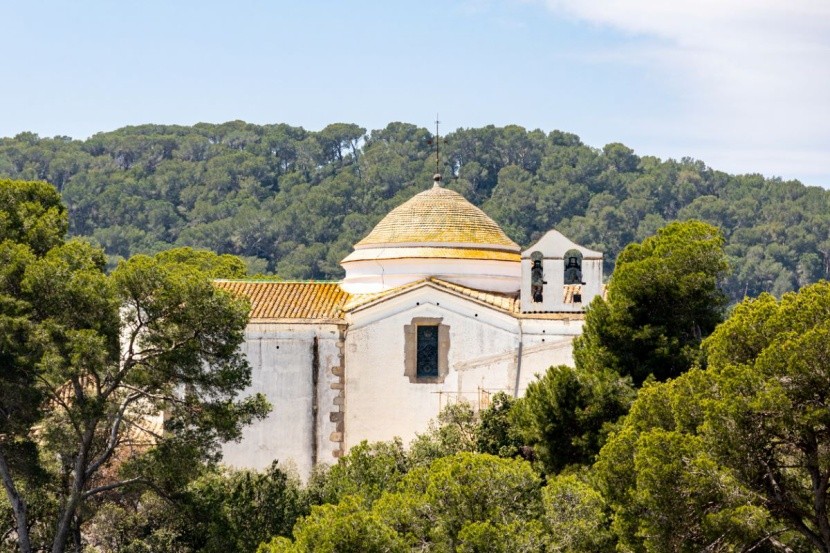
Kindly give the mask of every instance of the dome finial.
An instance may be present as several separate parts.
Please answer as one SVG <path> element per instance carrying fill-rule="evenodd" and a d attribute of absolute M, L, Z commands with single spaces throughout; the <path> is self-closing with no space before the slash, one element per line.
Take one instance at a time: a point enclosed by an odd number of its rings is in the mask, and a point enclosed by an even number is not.
<path fill-rule="evenodd" d="M 434 139 L 426 141 L 430 144 L 435 144 L 435 158 L 436 172 L 433 178 L 434 183 L 432 187 L 440 187 L 442 178 L 440 171 L 441 167 L 440 150 L 440 144 L 442 140 L 440 136 L 438 114 L 436 114 L 435 128 L 436 130 Z M 445 144 L 446 140 L 444 140 Z"/>

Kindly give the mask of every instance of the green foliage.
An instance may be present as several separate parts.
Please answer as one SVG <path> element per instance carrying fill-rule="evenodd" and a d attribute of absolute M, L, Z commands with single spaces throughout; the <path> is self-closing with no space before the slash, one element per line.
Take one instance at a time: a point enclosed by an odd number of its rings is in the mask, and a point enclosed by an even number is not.
<path fill-rule="evenodd" d="M 164 264 L 174 264 L 191 268 L 213 279 L 223 278 L 228 279 L 239 279 L 247 276 L 246 265 L 240 258 L 232 255 L 218 255 L 212 252 L 204 250 L 196 250 L 186 247 L 167 250 L 159 253 L 155 256 L 158 261 Z"/>
<path fill-rule="evenodd" d="M 350 449 L 348 454 L 340 458 L 332 468 L 318 467 L 309 482 L 308 492 L 312 502 L 317 504 L 328 503 L 337 503 L 347 495 L 360 496 L 370 503 L 377 499 L 382 493 L 394 490 L 397 484 L 409 469 L 410 461 L 400 439 L 390 442 L 368 443 L 364 441 Z"/>
<path fill-rule="evenodd" d="M 391 209 L 429 185 L 434 166 L 429 131 L 401 122 L 368 132 L 355 124 L 335 123 L 315 133 L 284 124 L 256 125 L 234 121 L 216 125 L 143 125 L 97 134 L 84 142 L 63 137 L 41 138 L 31 133 L 0 139 L 0 172 L 14 179 L 45 180 L 56 186 L 67 203 L 71 234 L 96 239 L 109 255 L 109 267 L 137 253 L 153 254 L 174 246 L 191 246 L 241 256 L 252 272 L 276 272 L 285 278 L 337 279 L 343 275 L 337 262 Z M 570 133 L 491 126 L 450 132 L 443 150 L 445 182 L 487 212 L 521 245 L 528 245 L 554 226 L 580 244 L 605 252 L 607 274 L 625 245 L 646 238 L 671 221 L 698 219 L 721 228 L 733 272 L 725 276 L 724 289 L 732 302 L 767 291 L 777 296 L 830 275 L 830 191 L 757 175 L 730 176 L 693 159 L 667 160 L 639 156 L 621 143 L 592 149 Z"/>
<path fill-rule="evenodd" d="M 549 368 L 545 375 L 529 384 L 524 398 L 518 400 L 513 416 L 515 423 L 525 442 L 532 447 L 547 474 L 555 474 L 571 465 L 590 465 L 599 451 L 615 421 L 626 414 L 635 394 L 629 379 L 621 377 L 612 370 L 587 370 L 562 366 Z"/>
<path fill-rule="evenodd" d="M 526 461 L 503 459 L 489 455 L 462 452 L 452 456 L 439 459 L 427 467 L 420 467 L 408 473 L 401 483 L 397 492 L 384 495 L 373 505 L 373 510 L 411 546 L 428 543 L 437 550 L 453 550 L 460 545 L 460 535 L 470 524 L 487 522 L 498 527 L 506 526 L 538 517 L 542 508 L 539 494 L 540 480 Z"/>
<path fill-rule="evenodd" d="M 464 451 L 469 452 L 476 451 L 476 436 L 479 423 L 478 417 L 469 403 L 465 401 L 461 401 L 454 403 L 450 403 L 441 410 L 436 421 L 431 421 L 427 432 L 416 437 L 410 445 L 409 455 L 412 465 L 428 465 L 434 460 Z"/>
<path fill-rule="evenodd" d="M 706 370 L 693 369 L 672 381 L 643 388 L 624 423 L 603 448 L 593 472 L 612 511 L 613 528 L 624 550 L 640 551 L 745 550 L 752 547 L 779 550 L 824 550 L 830 548 L 830 523 L 825 506 L 830 498 L 826 484 L 830 477 L 830 419 L 827 408 L 830 385 L 830 283 L 821 282 L 783 296 L 780 302 L 768 295 L 742 302 L 702 345 L 709 361 Z"/>
<path fill-rule="evenodd" d="M 166 500 L 151 492 L 146 492 L 135 497 L 123 495 L 116 501 L 105 502 L 97 510 L 86 528 L 86 537 L 91 548 L 101 552 L 150 553 L 190 553 L 193 549 L 180 537 L 181 521 L 175 509 Z"/>
<path fill-rule="evenodd" d="M 312 507 L 311 514 L 298 522 L 294 529 L 294 541 L 278 538 L 260 546 L 259 552 L 352 551 L 410 551 L 414 549 L 434 551 L 539 551 L 548 540 L 540 519 L 542 511 L 540 492 L 541 481 L 527 462 L 467 452 L 461 452 L 414 468 L 399 480 L 394 490 L 385 490 L 375 502 L 369 502 L 364 495 L 342 495 L 337 503 Z M 364 458 L 369 447 L 364 445 L 360 456 Z"/>
<path fill-rule="evenodd" d="M 365 509 L 361 499 L 346 495 L 337 505 L 325 505 L 312 507 L 311 514 L 299 522 L 294 532 L 295 540 L 293 544 L 285 539 L 276 538 L 269 543 L 260 545 L 257 553 L 403 553 L 408 550 L 403 540 L 374 513 Z"/>
<path fill-rule="evenodd" d="M 35 255 L 42 255 L 62 242 L 67 229 L 67 213 L 55 188 L 44 182 L 13 181 L 0 179 L 0 206 L 4 206 L 0 212 L 0 242 L 8 241 L 28 246 Z"/>
<path fill-rule="evenodd" d="M 455 549 L 458 553 L 531 553 L 543 551 L 548 540 L 541 522 L 537 520 L 530 520 L 526 521 L 517 521 L 505 524 L 493 523 L 489 521 L 468 523 L 459 533 L 458 538 L 459 545 Z"/>
<path fill-rule="evenodd" d="M 170 498 L 165 499 L 152 492 L 122 494 L 114 501 L 104 503 L 87 525 L 86 536 L 90 546 L 101 552 L 192 552 L 196 551 L 217 552 L 253 551 L 263 541 L 275 535 L 289 536 L 297 518 L 308 513 L 301 491 L 299 481 L 279 469 L 275 464 L 263 472 L 219 470 L 209 471 L 189 484 L 186 489 Z"/>
<path fill-rule="evenodd" d="M 735 314 L 705 342 L 704 346 L 710 353 L 710 369 L 719 400 L 706 403 L 706 430 L 709 446 L 720 462 L 731 468 L 737 480 L 763 497 L 772 514 L 791 529 L 799 532 L 817 549 L 830 549 L 830 520 L 825 506 L 830 498 L 826 484 L 830 476 L 830 410 L 826 407 L 830 401 L 830 283 L 821 282 L 785 296 L 777 303 L 767 296 L 746 301 L 736 309 Z M 732 430 L 727 433 L 716 431 L 725 428 Z"/>
<path fill-rule="evenodd" d="M 588 310 L 583 334 L 575 342 L 574 356 L 578 366 L 597 369 L 610 368 L 631 377 L 637 386 L 650 376 L 662 380 L 679 375 L 690 368 L 699 357 L 699 345 L 721 320 L 726 298 L 717 285 L 726 272 L 727 263 L 723 248 L 723 239 L 717 228 L 697 220 L 679 223 L 671 223 L 639 244 L 629 244 L 619 256 L 616 270 L 608 286 L 608 300 L 596 299 Z"/>
<path fill-rule="evenodd" d="M 298 480 L 290 477 L 274 464 L 268 469 L 260 473 L 249 471 L 237 471 L 226 474 L 216 473 L 201 478 L 188 486 L 185 504 L 177 506 L 187 511 L 187 523 L 181 531 L 194 550 L 207 552 L 252 551 L 263 541 L 272 536 L 289 536 L 297 519 L 307 513 Z"/>
<path fill-rule="evenodd" d="M 753 546 L 759 547 L 782 532 L 754 493 L 735 479 L 731 471 L 712 456 L 705 437 L 698 432 L 704 420 L 701 404 L 712 391 L 707 374 L 694 370 L 669 383 L 650 385 L 642 390 L 623 426 L 602 450 L 593 471 L 604 497 L 612 511 L 612 528 L 623 550 L 664 552 L 683 551 L 737 551 Z"/>
<path fill-rule="evenodd" d="M 525 453 L 525 442 L 518 427 L 514 422 L 514 410 L 518 402 L 506 393 L 500 391 L 492 397 L 490 405 L 479 413 L 479 422 L 475 435 L 477 452 L 495 455 L 502 457 L 511 458 Z"/>
<path fill-rule="evenodd" d="M 63 242 L 61 220 L 64 215 L 55 192 L 48 192 L 45 184 L 1 181 L 0 195 L 10 200 L 0 206 L 3 233 L 0 254 L 6 262 L 0 270 L 0 358 L 3 362 L 0 416 L 0 476 L 15 517 L 16 537 L 23 552 L 48 545 L 62 551 L 72 534 L 79 549 L 83 524 L 93 513 L 100 494 L 139 484 L 178 485 L 197 473 L 202 462 L 216 459 L 219 441 L 239 437 L 242 425 L 268 411 L 267 402 L 260 396 L 239 400 L 236 395 L 250 383 L 250 367 L 238 351 L 247 319 L 247 305 L 212 286 L 211 276 L 240 268 L 237 262 L 206 253 L 180 251 L 153 257 L 139 256 L 121 263 L 111 275 L 104 274 L 105 256 L 99 249 L 78 240 Z M 55 508 L 40 512 L 52 520 L 31 520 L 38 510 L 26 509 L 45 496 L 55 501 Z M 164 412 L 164 429 L 154 428 L 157 415 Z M 42 535 L 28 529 L 51 526 L 50 533 Z"/>
<path fill-rule="evenodd" d="M 603 498 L 597 490 L 574 474 L 554 476 L 542 491 L 542 495 L 545 512 L 544 520 L 550 536 L 549 552 L 588 553 L 599 551 L 609 551 L 613 549 L 614 539 L 610 529 L 609 511 Z"/>

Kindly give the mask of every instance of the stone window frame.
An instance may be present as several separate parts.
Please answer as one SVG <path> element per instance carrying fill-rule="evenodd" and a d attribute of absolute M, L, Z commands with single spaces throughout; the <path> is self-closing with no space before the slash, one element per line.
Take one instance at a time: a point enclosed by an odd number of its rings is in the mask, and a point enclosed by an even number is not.
<path fill-rule="evenodd" d="M 405 366 L 404 376 L 408 377 L 410 383 L 439 384 L 444 382 L 449 371 L 448 356 L 450 344 L 450 327 L 442 323 L 444 318 L 424 317 L 414 317 L 408 325 L 404 325 Z M 419 326 L 436 326 L 438 330 L 438 376 L 421 377 L 417 376 L 417 330 Z"/>

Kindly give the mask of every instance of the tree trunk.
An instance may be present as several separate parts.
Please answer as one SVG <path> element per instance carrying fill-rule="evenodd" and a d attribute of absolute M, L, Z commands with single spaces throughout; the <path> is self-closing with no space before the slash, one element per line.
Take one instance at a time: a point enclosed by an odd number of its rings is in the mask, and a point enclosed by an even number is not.
<path fill-rule="evenodd" d="M 17 491 L 11 476 L 9 469 L 1 449 L 0 451 L 0 477 L 2 477 L 4 487 L 15 516 L 16 527 L 18 538 L 18 546 L 21 553 L 31 553 L 32 550 L 30 540 L 28 529 L 27 510 L 25 500 L 21 497 Z"/>
<path fill-rule="evenodd" d="M 76 518 L 72 526 L 72 535 L 74 547 L 74 551 L 78 553 L 82 553 L 82 543 L 81 526 L 82 522 L 80 517 L 76 517 Z"/>
<path fill-rule="evenodd" d="M 52 546 L 52 553 L 64 553 L 70 534 L 72 523 L 75 518 L 77 510 L 83 499 L 83 492 L 86 481 L 85 474 L 87 467 L 88 454 L 94 434 L 94 426 L 89 426 L 84 433 L 80 450 L 77 454 L 73 471 L 74 477 L 70 494 L 64 507 L 63 512 L 57 526 Z"/>
<path fill-rule="evenodd" d="M 57 526 L 55 535 L 52 546 L 52 553 L 64 553 L 71 529 L 71 524 L 80 501 L 80 493 L 73 492 L 67 502 Z"/>

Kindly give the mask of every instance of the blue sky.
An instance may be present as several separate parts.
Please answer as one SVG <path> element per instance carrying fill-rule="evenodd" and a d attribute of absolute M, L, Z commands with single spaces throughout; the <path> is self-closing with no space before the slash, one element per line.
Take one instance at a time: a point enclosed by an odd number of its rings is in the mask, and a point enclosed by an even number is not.
<path fill-rule="evenodd" d="M 444 129 L 512 124 L 577 133 L 591 147 L 621 141 L 641 155 L 699 158 L 714 168 L 734 173 L 755 172 L 830 188 L 830 2 L 815 0 L 517 0 L 322 1 L 44 1 L 0 3 L 4 52 L 0 59 L 0 137 L 30 130 L 43 136 L 66 135 L 79 138 L 133 124 L 218 122 L 240 119 L 259 124 L 282 122 L 317 130 L 332 122 L 353 122 L 372 130 L 396 120 L 431 128 L 438 112 Z"/>

